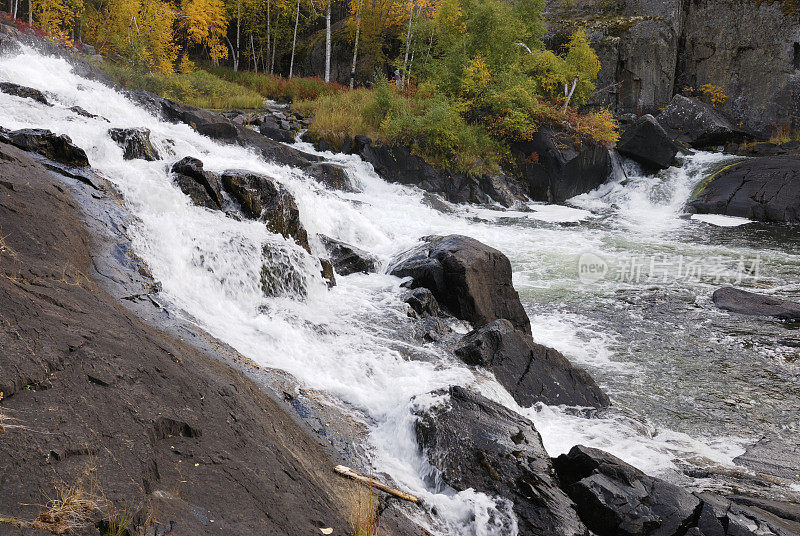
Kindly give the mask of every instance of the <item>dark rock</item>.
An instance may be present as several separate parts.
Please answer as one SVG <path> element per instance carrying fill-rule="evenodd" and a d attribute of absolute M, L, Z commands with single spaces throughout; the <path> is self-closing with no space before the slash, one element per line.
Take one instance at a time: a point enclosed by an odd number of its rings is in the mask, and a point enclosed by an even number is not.
<path fill-rule="evenodd" d="M 123 156 L 125 160 L 140 159 L 151 161 L 159 160 L 160 156 L 150 141 L 150 130 L 145 128 L 113 128 L 108 130 L 109 135 L 119 146 L 123 148 Z"/>
<path fill-rule="evenodd" d="M 736 127 L 720 112 L 708 104 L 680 95 L 676 95 L 667 107 L 655 118 L 665 131 L 675 139 L 696 148 L 702 148 L 723 145 L 729 142 L 739 142 L 749 137 L 748 133 Z"/>
<path fill-rule="evenodd" d="M 319 239 L 326 250 L 337 273 L 343 276 L 349 275 L 355 273 L 370 273 L 375 272 L 378 264 L 378 259 L 370 254 L 353 246 L 324 235 L 319 235 Z"/>
<path fill-rule="evenodd" d="M 83 108 L 79 106 L 73 106 L 68 109 L 78 115 L 89 118 L 98 118 L 99 116 L 92 114 Z"/>
<path fill-rule="evenodd" d="M 11 255 L 0 255 L 0 272 L 15 275 L 0 278 L 0 298 L 5 326 L 0 332 L 0 386 L 3 415 L 11 414 L 27 428 L 6 425 L 0 437 L 1 478 L 0 507 L 3 516 L 32 521 L 44 508 L 40 506 L 67 486 L 99 494 L 129 523 L 122 533 L 188 535 L 319 534 L 319 526 L 332 527 L 338 536 L 350 530 L 347 511 L 338 503 L 350 487 L 318 470 L 335 463 L 295 415 L 230 362 L 235 354 L 199 330 L 184 340 L 152 326 L 166 322 L 156 308 L 141 309 L 148 322 L 114 298 L 127 293 L 131 259 L 118 259 L 110 250 L 122 241 L 116 198 L 110 194 L 92 205 L 92 196 L 73 197 L 66 185 L 30 154 L 0 142 L 0 180 L 13 184 L 13 190 L 1 187 L 0 227 Z M 1 524 L 0 534 L 50 534 Z M 160 528 L 146 524 L 156 511 Z M 207 513 L 214 522 L 203 525 L 199 516 Z M 100 266 L 114 270 L 105 276 Z M 108 229 L 108 235 L 91 230 Z"/>
<path fill-rule="evenodd" d="M 415 330 L 415 336 L 425 342 L 433 342 L 438 341 L 451 332 L 451 329 L 439 318 L 427 316 L 421 319 Z"/>
<path fill-rule="evenodd" d="M 619 153 L 638 162 L 648 171 L 655 171 L 668 168 L 672 165 L 679 148 L 651 115 L 644 115 L 631 125 L 626 128 L 616 146 Z"/>
<path fill-rule="evenodd" d="M 350 142 L 346 143 L 343 152 L 357 154 L 364 160 L 373 165 L 377 174 L 386 181 L 416 186 L 423 190 L 440 194 L 449 201 L 455 203 L 487 203 L 493 200 L 508 206 L 517 200 L 513 195 L 514 187 L 502 183 L 514 183 L 513 179 L 504 176 L 476 177 L 454 173 L 437 168 L 411 152 L 409 148 L 401 145 L 389 145 L 373 143 L 370 139 L 364 136 L 357 136 Z"/>
<path fill-rule="evenodd" d="M 693 525 L 700 500 L 689 492 L 667 482 L 649 476 L 612 455 L 594 448 L 575 446 L 569 452 L 553 460 L 553 464 L 564 489 L 575 503 L 580 517 L 589 529 L 601 536 L 676 536 L 682 534 Z"/>
<path fill-rule="evenodd" d="M 755 444 L 747 448 L 745 453 L 735 458 L 734 463 L 747 467 L 760 474 L 769 475 L 789 481 L 797 481 L 800 470 L 800 446 L 795 443 L 775 437 L 763 437 Z"/>
<path fill-rule="evenodd" d="M 300 246 L 310 252 L 307 233 L 300 220 L 298 208 L 292 195 L 281 185 L 276 181 L 268 177 L 247 171 L 230 170 L 222 173 L 220 177 L 223 187 L 240 206 L 244 215 L 249 218 L 263 221 L 272 232 L 293 238 Z"/>
<path fill-rule="evenodd" d="M 438 303 L 430 290 L 420 286 L 419 288 L 411 289 L 405 301 L 411 308 L 415 315 L 421 318 L 428 317 L 437 317 L 441 315 L 441 311 Z"/>
<path fill-rule="evenodd" d="M 482 396 L 457 386 L 449 388 L 449 399 L 430 409 L 417 413 L 416 433 L 419 443 L 432 465 L 439 469 L 442 481 L 457 490 L 472 489 L 504 498 L 513 502 L 513 510 L 517 517 L 520 536 L 574 536 L 587 534 L 586 529 L 577 516 L 571 501 L 558 486 L 558 482 L 540 436 L 531 421 Z"/>
<path fill-rule="evenodd" d="M 511 152 L 516 168 L 514 175 L 522 181 L 531 199 L 551 203 L 559 203 L 580 194 L 591 191 L 605 182 L 611 173 L 612 167 L 608 149 L 600 144 L 586 141 L 578 144 L 566 131 L 545 127 L 535 133 L 531 141 L 512 143 Z"/>
<path fill-rule="evenodd" d="M 398 277 L 412 277 L 410 288 L 426 287 L 431 291 L 441 305 L 457 318 L 471 322 L 477 328 L 499 318 L 506 318 L 517 328 L 527 333 L 531 333 L 530 321 L 512 284 L 510 260 L 502 253 L 474 239 L 459 235 L 423 237 L 423 244 L 394 257 L 387 272 Z"/>
<path fill-rule="evenodd" d="M 704 492 L 694 494 L 701 502 L 700 511 L 696 525 L 703 536 L 797 536 L 800 532 L 800 524 L 791 520 L 763 509 L 756 505 L 756 501 L 747 501 L 755 503 L 751 506 L 737 503 L 730 500 L 711 493 Z M 785 508 L 778 508 L 773 508 L 783 514 L 789 514 Z M 762 506 L 766 506 L 765 502 L 761 502 Z M 792 505 L 786 505 L 790 510 Z M 745 500 L 741 496 L 738 500 Z"/>
<path fill-rule="evenodd" d="M 170 121 L 186 123 L 201 134 L 226 143 L 235 144 L 256 149 L 264 158 L 281 164 L 293 166 L 305 169 L 313 162 L 320 161 L 318 157 L 304 153 L 260 134 L 245 126 L 237 124 L 224 116 L 206 110 L 170 100 L 142 90 L 128 92 L 129 97 Z"/>
<path fill-rule="evenodd" d="M 712 296 L 713 304 L 722 309 L 747 315 L 774 317 L 782 320 L 795 321 L 800 320 L 800 304 L 791 301 L 758 294 L 731 287 L 724 287 L 715 291 Z"/>
<path fill-rule="evenodd" d="M 185 194 L 189 196 L 195 205 L 218 210 L 222 209 L 223 201 L 218 177 L 213 173 L 204 170 L 202 161 L 192 157 L 186 157 L 172 165 L 173 180 Z"/>
<path fill-rule="evenodd" d="M 529 334 L 516 330 L 508 320 L 498 319 L 467 334 L 460 342 L 455 352 L 465 363 L 486 368 L 493 372 L 496 378 L 512 395 L 520 406 L 528 407 L 537 402 L 553 405 L 604 407 L 609 405 L 609 399 L 585 370 L 572 364 L 557 350 L 535 343 Z"/>
<path fill-rule="evenodd" d="M 5 93 L 23 98 L 29 98 L 46 105 L 50 105 L 44 93 L 36 89 L 8 82 L 0 82 L 0 92 Z"/>
<path fill-rule="evenodd" d="M 262 250 L 262 267 L 260 277 L 261 288 L 264 295 L 270 297 L 288 297 L 294 299 L 303 298 L 308 295 L 309 279 L 305 272 L 298 268 L 300 264 L 298 251 L 272 244 L 265 244 Z M 335 280 L 328 279 L 329 288 L 335 284 Z M 325 268 L 323 263 L 322 269 L 323 275 Z"/>
<path fill-rule="evenodd" d="M 259 132 L 263 135 L 268 137 L 276 141 L 286 143 L 290 143 L 294 142 L 294 134 L 291 130 L 287 130 L 278 125 L 277 127 L 270 123 L 264 123 L 259 128 Z"/>
<path fill-rule="evenodd" d="M 331 189 L 348 192 L 355 192 L 359 190 L 347 173 L 343 166 L 327 162 L 318 162 L 310 165 L 305 171 L 316 180 Z"/>
<path fill-rule="evenodd" d="M 765 221 L 795 223 L 800 222 L 800 157 L 778 156 L 749 159 L 729 166 L 708 178 L 689 203 L 688 208 L 694 212 L 721 214 Z"/>
<path fill-rule="evenodd" d="M 329 259 L 320 259 L 321 267 L 322 268 L 321 273 L 322 277 L 326 280 L 329 288 L 331 288 L 336 285 L 335 275 L 334 271 L 334 267 L 332 263 Z"/>
<path fill-rule="evenodd" d="M 22 129 L 4 134 L 9 143 L 23 150 L 39 154 L 56 162 L 70 166 L 79 167 L 84 167 L 89 165 L 88 159 L 85 152 L 80 148 L 74 145 L 70 137 L 66 135 L 57 135 L 48 130 L 40 129 Z"/>

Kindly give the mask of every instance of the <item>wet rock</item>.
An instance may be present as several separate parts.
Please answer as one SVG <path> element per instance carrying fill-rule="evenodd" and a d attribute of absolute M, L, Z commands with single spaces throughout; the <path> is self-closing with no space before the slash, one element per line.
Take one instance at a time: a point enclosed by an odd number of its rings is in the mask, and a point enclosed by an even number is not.
<path fill-rule="evenodd" d="M 476 328 L 503 317 L 510 321 L 515 328 L 531 334 L 530 321 L 512 284 L 510 261 L 503 253 L 469 237 L 458 235 L 424 237 L 422 244 L 395 257 L 390 264 L 388 272 L 398 277 L 411 277 L 410 288 L 426 287 L 431 291 L 441 306 L 457 318 L 471 322 Z"/>
<path fill-rule="evenodd" d="M 559 203 L 577 195 L 591 191 L 605 182 L 611 173 L 612 167 L 608 149 L 598 143 L 586 141 L 577 144 L 572 135 L 563 130 L 544 127 L 534 134 L 531 141 L 512 143 L 511 151 L 516 167 L 514 175 L 520 178 L 526 190 L 527 195 L 533 200 L 551 203 Z"/>
<path fill-rule="evenodd" d="M 712 176 L 706 181 L 688 204 L 689 210 L 700 213 L 722 214 L 764 221 L 796 223 L 800 221 L 800 158 L 789 156 L 776 156 L 750 159 L 731 165 Z"/>
<path fill-rule="evenodd" d="M 50 105 L 44 93 L 39 90 L 32 88 L 8 82 L 0 82 L 0 92 L 24 98 L 29 98 L 46 105 Z"/>
<path fill-rule="evenodd" d="M 792 520 L 762 509 L 757 506 L 746 506 L 714 494 L 705 492 L 694 494 L 701 502 L 697 516 L 696 527 L 702 536 L 796 536 L 800 531 L 800 524 Z M 775 508 L 782 513 L 791 516 L 792 505 L 785 504 L 784 508 Z M 737 497 L 738 500 L 747 500 L 742 497 Z M 762 506 L 764 502 L 758 501 Z"/>
<path fill-rule="evenodd" d="M 439 469 L 442 481 L 457 490 L 471 489 L 504 498 L 513 502 L 513 510 L 518 520 L 520 535 L 574 536 L 587 534 L 586 528 L 578 518 L 572 502 L 559 487 L 551 462 L 542 444 L 540 436 L 531 421 L 482 396 L 455 385 L 449 389 L 447 398 L 431 408 L 417 412 L 418 420 L 415 426 L 418 442 L 432 465 Z"/>
<path fill-rule="evenodd" d="M 319 182 L 331 189 L 347 192 L 355 192 L 359 190 L 342 166 L 327 162 L 318 162 L 310 165 L 305 171 Z"/>
<path fill-rule="evenodd" d="M 746 452 L 734 459 L 734 463 L 748 467 L 760 474 L 769 475 L 791 481 L 797 481 L 800 474 L 800 445 L 775 437 L 763 437 L 755 444 L 747 448 Z"/>
<path fill-rule="evenodd" d="M 160 114 L 169 121 L 186 123 L 201 134 L 222 142 L 253 148 L 268 160 L 305 169 L 313 162 L 320 161 L 319 157 L 307 154 L 273 140 L 256 132 L 245 126 L 235 123 L 226 117 L 206 110 L 170 100 L 142 90 L 128 92 L 128 96 L 156 113 Z"/>
<path fill-rule="evenodd" d="M 85 117 L 95 119 L 100 117 L 89 112 L 83 108 L 79 106 L 74 106 L 69 108 L 69 110 L 78 115 Z"/>
<path fill-rule="evenodd" d="M 326 280 L 329 288 L 331 288 L 336 285 L 335 275 L 334 271 L 334 267 L 332 263 L 329 259 L 320 259 L 321 268 L 321 273 L 322 277 Z"/>
<path fill-rule="evenodd" d="M 262 249 L 262 267 L 260 277 L 261 288 L 264 295 L 268 297 L 289 297 L 295 299 L 307 297 L 310 282 L 305 272 L 298 267 L 302 265 L 297 251 L 275 244 L 266 244 Z M 330 286 L 331 281 L 327 280 Z"/>
<path fill-rule="evenodd" d="M 66 135 L 57 135 L 48 130 L 40 129 L 21 129 L 23 130 L 12 131 L 2 135 L 0 139 L 4 137 L 10 143 L 23 150 L 39 154 L 59 163 L 75 167 L 85 167 L 89 165 L 88 159 L 84 150 L 73 144 L 71 138 Z"/>
<path fill-rule="evenodd" d="M 461 340 L 455 352 L 465 363 L 486 368 L 493 372 L 498 381 L 510 392 L 519 405 L 527 407 L 539 402 L 551 405 L 589 406 L 598 408 L 608 406 L 610 402 L 608 397 L 585 370 L 572 364 L 557 350 L 535 343 L 529 334 L 516 330 L 508 320 L 499 319 L 469 333 Z"/>
<path fill-rule="evenodd" d="M 223 199 L 220 188 L 219 180 L 216 174 L 204 170 L 202 161 L 192 157 L 186 157 L 172 165 L 173 180 L 184 193 L 189 196 L 193 204 L 207 208 L 221 210 L 223 205 Z"/>
<path fill-rule="evenodd" d="M 444 321 L 439 318 L 427 316 L 422 319 L 416 328 L 415 333 L 417 338 L 425 342 L 433 342 L 438 341 L 451 332 L 451 330 Z"/>
<path fill-rule="evenodd" d="M 244 215 L 251 219 L 255 219 L 265 222 L 270 231 L 293 239 L 302 247 L 310 252 L 307 233 L 300 220 L 299 213 L 294 197 L 281 185 L 271 178 L 244 170 L 230 170 L 222 173 L 220 177 L 224 189 L 240 206 Z"/>
<path fill-rule="evenodd" d="M 326 250 L 337 273 L 343 276 L 349 275 L 355 273 L 370 273 L 375 272 L 378 264 L 378 259 L 370 254 L 358 248 L 324 235 L 319 235 L 319 239 Z"/>
<path fill-rule="evenodd" d="M 712 296 L 712 300 L 717 307 L 729 311 L 747 315 L 773 317 L 783 320 L 794 321 L 800 320 L 800 304 L 791 301 L 758 294 L 731 287 L 724 287 L 715 291 Z"/>
<path fill-rule="evenodd" d="M 438 303 L 432 292 L 428 289 L 420 286 L 419 288 L 411 289 L 405 301 L 410 307 L 413 312 L 416 316 L 421 318 L 428 317 L 437 317 L 441 315 L 441 311 Z"/>
<path fill-rule="evenodd" d="M 692 526 L 700 500 L 689 492 L 667 482 L 649 476 L 612 455 L 594 448 L 577 446 L 552 461 L 564 489 L 575 503 L 580 517 L 589 529 L 600 536 L 678 536 Z"/>
<path fill-rule="evenodd" d="M 449 201 L 455 203 L 487 203 L 493 200 L 503 204 L 514 203 L 509 197 L 508 191 L 513 191 L 511 186 L 505 188 L 499 183 L 515 180 L 504 176 L 484 177 L 476 177 L 455 173 L 435 167 L 411 152 L 410 148 L 400 145 L 377 144 L 365 136 L 356 136 L 352 141 L 348 140 L 343 147 L 343 152 L 359 155 L 363 160 L 372 164 L 376 172 L 386 181 L 416 186 L 423 190 L 440 194 Z"/>
<path fill-rule="evenodd" d="M 680 95 L 676 95 L 665 109 L 655 118 L 665 131 L 675 139 L 696 148 L 702 148 L 723 145 L 729 142 L 741 141 L 749 137 L 747 133 L 736 127 L 720 112 L 711 106 L 697 100 Z"/>
<path fill-rule="evenodd" d="M 678 151 L 678 147 L 664 130 L 656 121 L 653 116 L 648 114 L 639 118 L 631 125 L 626 128 L 616 146 L 619 153 L 638 162 L 648 171 L 655 171 L 667 168 L 671 166 Z"/>
<path fill-rule="evenodd" d="M 262 123 L 259 128 L 259 132 L 263 135 L 268 137 L 276 141 L 286 143 L 290 143 L 294 142 L 294 132 L 289 128 L 284 128 L 283 123 L 275 120 L 270 116 L 268 120 Z"/>
<path fill-rule="evenodd" d="M 150 130 L 145 128 L 113 128 L 108 130 L 109 135 L 123 150 L 123 157 L 126 160 L 139 159 L 150 161 L 160 160 L 160 156 L 150 141 Z"/>

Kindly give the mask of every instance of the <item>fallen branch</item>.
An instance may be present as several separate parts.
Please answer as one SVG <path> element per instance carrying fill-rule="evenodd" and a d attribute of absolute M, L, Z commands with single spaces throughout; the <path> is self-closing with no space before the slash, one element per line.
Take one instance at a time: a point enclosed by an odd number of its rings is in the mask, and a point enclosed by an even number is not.
<path fill-rule="evenodd" d="M 380 482 L 373 478 L 362 475 L 354 471 L 350 468 L 342 465 L 335 466 L 335 471 L 342 475 L 380 490 L 407 501 L 415 503 L 419 503 L 419 498 L 410 494 L 398 490 L 390 487 Z"/>

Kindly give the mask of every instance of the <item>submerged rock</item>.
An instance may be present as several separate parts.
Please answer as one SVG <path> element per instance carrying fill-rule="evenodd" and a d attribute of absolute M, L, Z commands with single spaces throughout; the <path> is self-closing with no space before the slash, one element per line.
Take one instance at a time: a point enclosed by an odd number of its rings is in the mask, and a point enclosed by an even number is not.
<path fill-rule="evenodd" d="M 50 105 L 44 93 L 39 90 L 32 88 L 8 82 L 0 82 L 0 92 L 24 98 L 29 98 L 46 105 Z"/>
<path fill-rule="evenodd" d="M 680 95 L 675 95 L 671 102 L 656 118 L 659 124 L 674 138 L 695 148 L 701 148 L 722 145 L 729 142 L 737 142 L 749 137 L 749 134 L 734 126 L 728 118 L 708 104 Z"/>
<path fill-rule="evenodd" d="M 123 150 L 123 157 L 126 160 L 139 159 L 150 161 L 160 160 L 160 156 L 150 141 L 150 130 L 145 128 L 113 128 L 108 130 L 109 135 Z"/>
<path fill-rule="evenodd" d="M 222 209 L 223 201 L 218 177 L 214 173 L 203 170 L 203 163 L 198 159 L 191 157 L 186 157 L 172 165 L 173 180 L 184 193 L 189 196 L 195 205 L 218 210 Z"/>
<path fill-rule="evenodd" d="M 773 317 L 783 320 L 794 321 L 800 320 L 800 304 L 790 301 L 754 293 L 731 287 L 724 287 L 715 291 L 712 296 L 712 300 L 717 307 L 729 311 L 747 315 Z"/>
<path fill-rule="evenodd" d="M 371 273 L 376 271 L 378 259 L 372 255 L 358 248 L 324 235 L 319 235 L 319 239 L 329 255 L 331 262 L 337 273 L 343 276 L 349 275 L 355 273 Z"/>
<path fill-rule="evenodd" d="M 244 215 L 249 218 L 265 222 L 270 230 L 285 237 L 292 238 L 302 247 L 310 252 L 307 233 L 300 220 L 299 213 L 294 197 L 281 185 L 273 179 L 262 175 L 243 170 L 230 170 L 222 173 L 220 177 L 224 189 L 240 206 Z"/>
<path fill-rule="evenodd" d="M 531 421 L 482 396 L 457 386 L 449 388 L 447 399 L 429 409 L 417 411 L 418 420 L 415 426 L 418 442 L 432 465 L 440 471 L 441 479 L 456 490 L 472 489 L 492 495 L 497 495 L 512 502 L 521 536 L 582 536 L 587 534 L 586 528 L 579 519 L 571 501 L 559 487 L 551 462 L 542 444 L 541 438 Z"/>
<path fill-rule="evenodd" d="M 410 307 L 414 315 L 422 318 L 427 317 L 437 317 L 441 315 L 441 311 L 438 302 L 429 289 L 422 287 L 411 289 L 405 301 Z"/>
<path fill-rule="evenodd" d="M 398 277 L 412 277 L 410 288 L 424 287 L 429 289 L 443 307 L 457 318 L 468 321 L 479 327 L 500 318 L 508 319 L 515 328 L 531 334 L 530 321 L 512 284 L 512 273 L 509 259 L 501 252 L 469 237 L 458 235 L 423 237 L 423 244 L 394 257 L 387 272 Z"/>
<path fill-rule="evenodd" d="M 40 129 L 22 129 L 0 134 L 0 139 L 4 139 L 21 149 L 39 154 L 59 163 L 75 167 L 85 167 L 90 164 L 84 150 L 73 144 L 71 138 L 66 135 L 57 135 L 48 130 Z"/>
<path fill-rule="evenodd" d="M 653 116 L 648 114 L 641 117 L 625 129 L 616 145 L 617 151 L 621 154 L 634 160 L 642 165 L 648 171 L 655 171 L 668 168 L 672 165 L 678 151 L 678 147 Z"/>
<path fill-rule="evenodd" d="M 551 405 L 590 406 L 598 408 L 608 406 L 610 402 L 608 397 L 585 370 L 572 364 L 557 350 L 535 343 L 529 334 L 516 330 L 508 320 L 498 319 L 467 334 L 461 341 L 455 352 L 465 363 L 486 368 L 493 372 L 496 378 L 512 395 L 519 405 L 527 407 L 539 402 Z"/>
<path fill-rule="evenodd" d="M 578 142 L 566 131 L 545 126 L 535 133 L 530 141 L 512 143 L 511 151 L 516 167 L 515 175 L 522 181 L 531 199 L 551 203 L 559 203 L 575 196 L 591 191 L 605 182 L 611 174 L 612 166 L 608 149 L 599 143 L 584 141 Z"/>
<path fill-rule="evenodd" d="M 708 179 L 687 205 L 690 210 L 700 213 L 721 214 L 765 221 L 795 223 L 800 222 L 800 157 L 784 156 L 775 156 L 750 159 L 726 167 Z"/>
<path fill-rule="evenodd" d="M 348 192 L 354 192 L 359 191 L 354 182 L 349 176 L 343 166 L 327 162 L 318 162 L 310 165 L 305 171 L 319 182 L 331 189 Z"/>

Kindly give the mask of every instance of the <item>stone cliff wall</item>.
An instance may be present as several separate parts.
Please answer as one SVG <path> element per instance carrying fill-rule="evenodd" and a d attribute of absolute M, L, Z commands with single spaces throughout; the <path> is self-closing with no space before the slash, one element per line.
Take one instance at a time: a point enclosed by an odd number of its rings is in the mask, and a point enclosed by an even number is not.
<path fill-rule="evenodd" d="M 665 106 L 674 94 L 688 87 L 697 88 L 705 84 L 720 86 L 729 97 L 721 109 L 743 126 L 766 136 L 777 127 L 800 127 L 800 14 L 789 12 L 784 2 L 739 0 L 551 0 L 545 11 L 551 28 L 547 38 L 550 46 L 559 46 L 576 28 L 586 28 L 603 65 L 596 85 L 599 89 L 592 104 L 609 106 L 618 113 L 652 113 Z"/>

